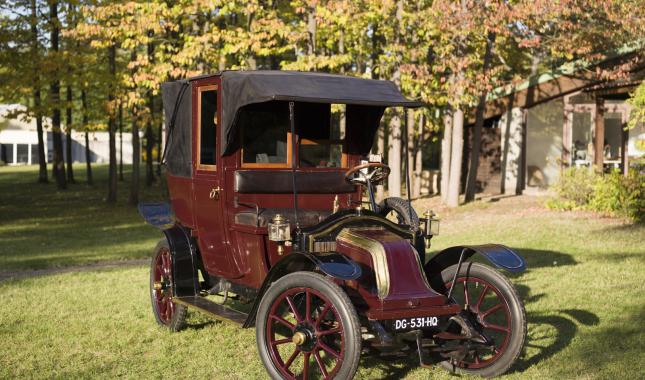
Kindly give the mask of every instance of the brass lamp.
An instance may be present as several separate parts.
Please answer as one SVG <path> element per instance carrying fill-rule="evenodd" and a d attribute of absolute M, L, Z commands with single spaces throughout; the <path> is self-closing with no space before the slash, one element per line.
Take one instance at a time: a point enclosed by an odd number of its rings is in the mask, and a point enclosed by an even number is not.
<path fill-rule="evenodd" d="M 440 221 L 438 218 L 437 214 L 430 210 L 428 210 L 424 213 L 425 221 L 425 232 L 426 236 L 433 236 L 439 234 L 439 227 Z"/>
<path fill-rule="evenodd" d="M 284 217 L 280 214 L 276 214 L 268 225 L 268 234 L 269 240 L 276 242 L 278 246 L 278 255 L 282 255 L 284 252 L 284 247 L 286 243 L 291 240 L 290 232 L 291 228 L 289 220 Z"/>

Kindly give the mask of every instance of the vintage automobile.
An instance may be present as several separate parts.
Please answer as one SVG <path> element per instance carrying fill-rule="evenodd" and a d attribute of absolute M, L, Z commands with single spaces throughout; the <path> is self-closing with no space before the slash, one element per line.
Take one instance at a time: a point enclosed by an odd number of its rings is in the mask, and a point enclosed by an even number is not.
<path fill-rule="evenodd" d="M 216 318 L 232 321 L 246 328 L 255 327 L 259 355 L 270 376 L 276 379 L 353 378 L 362 355 L 386 356 L 417 356 L 421 366 L 439 364 L 451 371 L 494 377 L 508 370 L 523 350 L 527 322 L 522 302 L 513 284 L 496 269 L 471 260 L 475 258 L 515 273 L 525 270 L 525 260 L 503 245 L 454 246 L 425 259 L 430 240 L 437 232 L 438 222 L 430 211 L 419 217 L 407 199 L 387 198 L 377 205 L 373 187 L 387 178 L 391 169 L 369 153 L 386 107 L 418 107 L 424 105 L 404 98 L 392 82 L 314 73 L 275 71 L 227 71 L 163 84 L 162 88 L 168 138 L 164 156 L 170 202 L 141 204 L 140 211 L 146 220 L 163 231 L 164 236 L 153 253 L 150 278 L 152 309 L 157 322 L 173 331 L 184 328 L 187 310 L 197 310 Z"/>

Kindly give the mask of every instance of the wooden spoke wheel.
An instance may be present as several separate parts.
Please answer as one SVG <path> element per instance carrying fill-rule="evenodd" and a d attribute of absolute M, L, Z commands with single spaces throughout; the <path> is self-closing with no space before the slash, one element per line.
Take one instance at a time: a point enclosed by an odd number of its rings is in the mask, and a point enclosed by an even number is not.
<path fill-rule="evenodd" d="M 176 304 L 172 301 L 172 261 L 169 247 L 166 240 L 162 240 L 155 249 L 151 265 L 150 284 L 150 291 L 153 313 L 157 322 L 161 325 L 168 328 L 173 331 L 179 330 L 185 326 L 186 310 L 184 306 Z"/>
<path fill-rule="evenodd" d="M 256 322 L 256 334 L 259 354 L 271 377 L 275 379 L 345 379 L 352 378 L 358 366 L 361 349 L 360 326 L 355 310 L 344 291 L 334 283 L 319 274 L 308 272 L 297 272 L 288 275 L 275 282 L 262 299 L 258 311 Z"/>
<path fill-rule="evenodd" d="M 464 356 L 461 360 L 441 363 L 443 366 L 452 371 L 474 374 L 486 377 L 495 376 L 505 373 L 519 356 L 524 344 L 527 328 L 524 307 L 513 284 L 500 273 L 491 267 L 476 263 L 464 263 L 457 277 L 455 287 L 452 294 L 453 299 L 463 307 L 468 320 L 478 333 L 488 340 L 487 344 L 462 342 L 468 345 Z M 453 286 L 452 279 L 457 268 L 455 264 L 442 272 L 442 277 L 447 291 Z"/>

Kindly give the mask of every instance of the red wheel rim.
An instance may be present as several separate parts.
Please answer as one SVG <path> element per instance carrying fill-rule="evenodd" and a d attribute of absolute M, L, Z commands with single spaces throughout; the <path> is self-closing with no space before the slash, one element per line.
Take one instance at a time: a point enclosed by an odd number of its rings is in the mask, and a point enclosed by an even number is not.
<path fill-rule="evenodd" d="M 305 380 L 313 376 L 329 379 L 334 377 L 342 365 L 344 353 L 344 327 L 335 306 L 322 294 L 314 289 L 302 287 L 289 289 L 276 298 L 271 305 L 266 325 L 266 340 L 271 359 L 282 376 L 288 379 L 300 379 Z M 299 345 L 296 341 L 304 336 L 304 340 Z"/>
<path fill-rule="evenodd" d="M 159 289 L 153 287 L 152 291 L 158 316 L 162 323 L 169 324 L 175 311 L 175 306 L 172 300 L 172 285 L 171 263 L 170 252 L 168 248 L 161 248 L 155 259 L 153 284 L 159 284 Z"/>
<path fill-rule="evenodd" d="M 507 301 L 498 289 L 485 280 L 474 277 L 459 277 L 456 282 L 462 286 L 457 286 L 453 292 L 453 298 L 460 304 L 464 306 L 465 310 L 469 311 L 476 321 L 481 334 L 492 342 L 492 348 L 475 349 L 467 354 L 465 358 L 457 363 L 458 367 L 474 369 L 486 367 L 490 365 L 503 355 L 507 347 L 512 331 L 512 322 L 510 308 Z M 451 289 L 452 281 L 446 284 L 447 289 Z"/>

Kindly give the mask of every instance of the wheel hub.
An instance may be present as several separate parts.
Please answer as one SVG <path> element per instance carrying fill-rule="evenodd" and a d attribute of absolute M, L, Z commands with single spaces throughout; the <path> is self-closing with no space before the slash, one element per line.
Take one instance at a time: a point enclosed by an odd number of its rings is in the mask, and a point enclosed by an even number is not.
<path fill-rule="evenodd" d="M 298 331 L 293 335 L 292 340 L 292 342 L 297 345 L 303 345 L 306 341 L 306 335 L 302 332 Z"/>
<path fill-rule="evenodd" d="M 296 328 L 292 337 L 292 342 L 298 346 L 302 350 L 306 352 L 312 351 L 316 345 L 317 340 L 316 335 L 316 329 L 308 324 L 299 324 Z"/>

